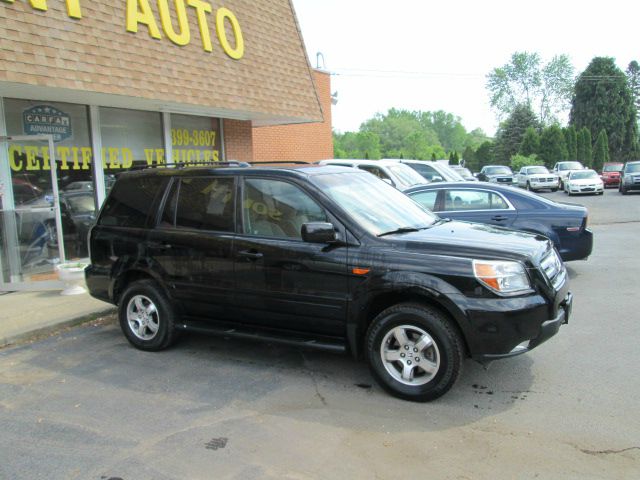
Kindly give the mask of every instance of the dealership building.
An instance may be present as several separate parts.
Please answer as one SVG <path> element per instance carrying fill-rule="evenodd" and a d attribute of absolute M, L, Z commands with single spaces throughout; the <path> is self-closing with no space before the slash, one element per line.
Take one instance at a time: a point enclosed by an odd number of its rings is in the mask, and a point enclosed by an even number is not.
<path fill-rule="evenodd" d="M 333 157 L 329 74 L 311 69 L 291 0 L 143 0 L 0 0 L 0 231 L 1 291 L 55 287 L 54 267 L 58 262 L 86 256 L 86 246 L 79 237 L 106 196 L 118 173 L 143 166 L 157 167 L 177 163 L 191 165 L 221 161 L 316 160 Z"/>

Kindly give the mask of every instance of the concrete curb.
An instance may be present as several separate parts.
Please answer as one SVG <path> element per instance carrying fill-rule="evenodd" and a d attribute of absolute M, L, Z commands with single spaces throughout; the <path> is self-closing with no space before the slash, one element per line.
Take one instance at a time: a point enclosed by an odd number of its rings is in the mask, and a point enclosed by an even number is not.
<path fill-rule="evenodd" d="M 2 338 L 0 338 L 0 349 L 22 343 L 52 334 L 56 332 L 64 329 L 81 325 L 95 320 L 101 317 L 111 314 L 116 313 L 117 309 L 113 306 L 99 311 L 88 314 L 84 314 L 73 318 L 17 334 Z"/>

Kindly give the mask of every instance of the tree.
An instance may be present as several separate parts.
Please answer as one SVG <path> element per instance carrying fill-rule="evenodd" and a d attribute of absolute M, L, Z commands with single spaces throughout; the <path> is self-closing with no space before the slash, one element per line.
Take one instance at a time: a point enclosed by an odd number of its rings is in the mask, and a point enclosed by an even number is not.
<path fill-rule="evenodd" d="M 594 149 L 594 155 L 592 168 L 597 171 L 601 171 L 603 167 L 604 163 L 609 162 L 609 148 L 607 132 L 605 130 L 601 130 L 597 138 Z"/>
<path fill-rule="evenodd" d="M 637 147 L 638 136 L 637 113 L 633 100 L 633 96 L 628 84 L 627 76 L 616 66 L 613 58 L 601 57 L 596 57 L 580 75 L 576 83 L 569 123 L 577 128 L 587 127 L 590 131 L 593 138 L 603 130 L 607 131 L 609 144 L 609 152 L 612 158 L 621 161 L 632 157 Z"/>
<path fill-rule="evenodd" d="M 343 134 L 334 134 L 334 154 L 336 158 L 356 158 L 381 159 L 380 140 L 378 135 L 372 132 L 347 132 Z"/>
<path fill-rule="evenodd" d="M 537 155 L 534 154 L 529 156 L 521 155 L 514 155 L 511 159 L 511 168 L 513 172 L 519 172 L 522 167 L 527 166 L 532 166 L 539 165 L 540 161 L 538 160 Z"/>
<path fill-rule="evenodd" d="M 567 147 L 568 155 L 567 159 L 573 161 L 577 160 L 577 135 L 575 127 L 569 125 L 564 131 L 566 145 Z"/>
<path fill-rule="evenodd" d="M 462 159 L 464 162 L 464 166 L 467 168 L 471 168 L 470 165 L 475 166 L 476 160 L 476 155 L 474 149 L 469 146 L 467 146 L 462 155 Z"/>
<path fill-rule="evenodd" d="M 538 153 L 540 149 L 540 138 L 538 133 L 534 127 L 530 127 L 526 129 L 524 137 L 519 150 L 519 154 L 526 157 L 533 155 Z"/>
<path fill-rule="evenodd" d="M 548 167 L 552 167 L 556 162 L 560 161 L 567 160 L 568 155 L 565 138 L 561 128 L 557 125 L 553 125 L 544 129 L 540 138 L 540 158 Z"/>
<path fill-rule="evenodd" d="M 523 104 L 517 107 L 505 122 L 501 124 L 496 135 L 495 148 L 495 156 L 498 163 L 505 165 L 509 165 L 512 156 L 518 152 L 523 141 L 526 130 L 531 127 L 536 128 L 540 125 L 535 115 L 529 107 Z"/>
<path fill-rule="evenodd" d="M 582 162 L 586 167 L 585 158 L 585 138 L 583 134 L 583 128 L 576 132 L 576 160 Z"/>
<path fill-rule="evenodd" d="M 583 162 L 585 166 L 591 166 L 593 161 L 592 137 L 590 132 L 588 128 L 584 127 L 581 131 L 584 139 L 584 157 Z"/>
<path fill-rule="evenodd" d="M 636 107 L 636 114 L 640 113 L 640 66 L 636 60 L 630 62 L 627 68 L 626 73 L 628 81 L 629 87 L 631 91 L 635 107 Z"/>
<path fill-rule="evenodd" d="M 537 53 L 521 52 L 516 52 L 512 54 L 510 62 L 494 70 L 487 75 L 486 87 L 490 94 L 490 103 L 497 113 L 498 118 L 504 118 L 512 114 L 517 107 L 523 104 L 536 111 L 543 125 L 548 125 L 556 121 L 558 114 L 568 109 L 572 93 L 574 70 L 567 55 L 554 56 L 549 63 L 542 65 L 540 57 Z"/>
<path fill-rule="evenodd" d="M 486 141 L 477 149 L 475 157 L 475 161 L 476 163 L 475 168 L 479 170 L 483 166 L 492 164 L 496 163 L 495 159 L 494 150 L 494 144 L 490 141 Z"/>

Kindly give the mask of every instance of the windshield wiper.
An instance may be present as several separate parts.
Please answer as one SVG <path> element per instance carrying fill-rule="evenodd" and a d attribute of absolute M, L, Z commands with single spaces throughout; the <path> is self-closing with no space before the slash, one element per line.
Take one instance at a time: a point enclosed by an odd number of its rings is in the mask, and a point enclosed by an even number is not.
<path fill-rule="evenodd" d="M 425 227 L 421 228 L 409 227 L 402 227 L 395 230 L 378 234 L 377 237 L 381 237 L 394 234 L 398 234 L 416 232 L 422 229 L 427 228 Z"/>

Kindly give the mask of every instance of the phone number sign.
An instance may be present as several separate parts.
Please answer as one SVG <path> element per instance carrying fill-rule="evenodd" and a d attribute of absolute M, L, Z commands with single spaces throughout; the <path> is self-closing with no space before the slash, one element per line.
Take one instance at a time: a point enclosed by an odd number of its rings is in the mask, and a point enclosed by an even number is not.
<path fill-rule="evenodd" d="M 72 133 L 71 119 L 69 115 L 54 107 L 46 105 L 39 105 L 29 108 L 23 112 L 23 130 L 26 135 L 40 135 L 47 134 L 52 135 L 55 142 L 59 142 L 71 137 Z"/>

